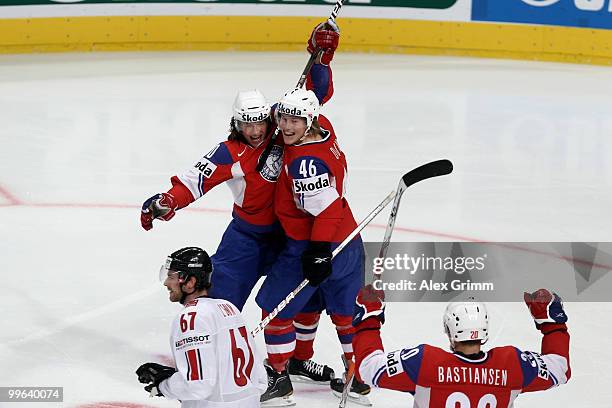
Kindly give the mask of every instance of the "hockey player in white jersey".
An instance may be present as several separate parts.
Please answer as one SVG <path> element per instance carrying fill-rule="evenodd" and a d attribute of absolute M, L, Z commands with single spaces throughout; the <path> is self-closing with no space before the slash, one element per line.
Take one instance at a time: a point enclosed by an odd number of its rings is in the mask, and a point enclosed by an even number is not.
<path fill-rule="evenodd" d="M 160 278 L 168 290 L 170 302 L 179 302 L 184 306 L 172 323 L 170 341 L 175 368 L 155 363 L 142 364 L 136 371 L 140 382 L 147 385 L 144 389 L 153 395 L 181 401 L 183 408 L 221 408 L 225 407 L 246 408 L 260 407 L 260 394 L 267 388 L 267 377 L 261 361 L 256 357 L 255 343 L 238 308 L 228 301 L 208 297 L 213 266 L 208 255 L 202 248 L 188 247 L 172 253 L 160 270 Z"/>

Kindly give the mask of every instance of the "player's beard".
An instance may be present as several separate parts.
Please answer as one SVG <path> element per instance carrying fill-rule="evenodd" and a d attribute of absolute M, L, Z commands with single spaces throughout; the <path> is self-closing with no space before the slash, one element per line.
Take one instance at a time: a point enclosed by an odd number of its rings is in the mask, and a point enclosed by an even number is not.
<path fill-rule="evenodd" d="M 179 302 L 182 296 L 182 293 L 179 288 L 178 292 L 177 290 L 172 288 L 173 289 L 169 289 L 169 300 L 172 302 Z"/>

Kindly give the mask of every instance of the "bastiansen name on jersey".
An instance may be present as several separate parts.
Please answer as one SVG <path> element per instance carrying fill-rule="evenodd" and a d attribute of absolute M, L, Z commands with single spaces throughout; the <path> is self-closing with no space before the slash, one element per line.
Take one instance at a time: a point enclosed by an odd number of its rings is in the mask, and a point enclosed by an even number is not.
<path fill-rule="evenodd" d="M 545 390 L 566 383 L 570 375 L 569 360 L 569 335 L 566 329 L 543 332 L 542 353 L 524 351 L 512 346 L 496 347 L 476 356 L 467 356 L 457 353 L 452 353 L 430 345 L 424 344 L 415 347 L 384 353 L 378 330 L 364 330 L 357 333 L 353 341 L 356 353 L 358 375 L 367 383 L 377 387 L 393 389 L 408 392 L 414 395 L 414 407 L 421 408 L 448 407 L 474 408 L 478 407 L 511 408 L 516 397 L 522 393 Z"/>
<path fill-rule="evenodd" d="M 178 371 L 171 377 L 160 384 L 160 390 L 166 398 L 181 400 L 184 407 L 204 408 L 219 407 L 235 407 L 244 408 L 259 407 L 260 394 L 267 388 L 267 377 L 259 358 L 256 356 L 255 343 L 246 327 L 243 317 L 235 306 L 225 300 L 202 297 L 187 303 L 172 323 L 170 343 L 174 360 Z"/>

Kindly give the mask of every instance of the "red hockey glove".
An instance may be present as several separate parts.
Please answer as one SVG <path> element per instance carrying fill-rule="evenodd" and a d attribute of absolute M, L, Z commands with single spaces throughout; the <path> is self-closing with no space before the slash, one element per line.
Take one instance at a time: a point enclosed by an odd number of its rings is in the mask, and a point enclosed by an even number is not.
<path fill-rule="evenodd" d="M 159 193 L 146 200 L 143 204 L 141 212 L 141 225 L 147 231 L 153 228 L 153 219 L 159 219 L 167 221 L 174 217 L 177 209 L 177 205 L 176 201 L 172 195 L 167 193 Z"/>
<path fill-rule="evenodd" d="M 378 321 L 375 326 L 381 327 L 385 320 L 384 311 L 385 313 L 385 295 L 383 291 L 374 289 L 373 285 L 370 284 L 362 288 L 358 293 L 355 304 L 352 323 L 355 328 L 371 317 Z"/>
<path fill-rule="evenodd" d="M 319 286 L 332 272 L 332 258 L 331 243 L 327 242 L 321 242 L 311 241 L 307 249 L 303 253 L 301 257 L 303 276 L 309 280 L 309 285 L 314 286 Z"/>
<path fill-rule="evenodd" d="M 309 39 L 307 49 L 310 54 L 313 54 L 317 48 L 322 49 L 323 53 L 319 62 L 324 65 L 329 65 L 334 56 L 334 53 L 338 46 L 340 34 L 340 30 L 336 24 L 329 21 L 325 23 L 321 23 L 315 27 Z"/>
<path fill-rule="evenodd" d="M 534 319 L 537 328 L 540 329 L 540 326 L 544 323 L 552 323 L 561 324 L 567 322 L 567 316 L 563 308 L 562 299 L 556 294 L 544 289 L 540 289 L 532 293 L 524 292 L 524 300 L 528 307 Z"/>

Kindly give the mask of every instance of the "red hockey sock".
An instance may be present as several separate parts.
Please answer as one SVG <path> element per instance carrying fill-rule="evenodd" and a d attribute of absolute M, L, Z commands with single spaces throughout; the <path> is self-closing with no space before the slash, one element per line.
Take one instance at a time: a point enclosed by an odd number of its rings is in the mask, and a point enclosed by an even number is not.
<path fill-rule="evenodd" d="M 299 313 L 295 318 L 293 324 L 295 328 L 296 336 L 296 344 L 294 358 L 301 360 L 310 360 L 314 354 L 313 344 L 315 338 L 320 316 L 320 312 L 310 312 L 308 313 Z"/>
<path fill-rule="evenodd" d="M 264 330 L 264 335 L 268 356 L 268 363 L 278 372 L 285 370 L 287 362 L 293 355 L 295 348 L 295 329 L 293 325 L 293 319 L 285 319 L 273 318 Z M 263 311 L 262 316 L 265 317 L 268 313 Z"/>
<path fill-rule="evenodd" d="M 340 341 L 343 352 L 345 357 L 348 361 L 352 360 L 353 356 L 352 339 L 356 329 L 352 325 L 352 316 L 340 315 L 336 314 L 332 314 L 331 317 L 332 321 L 336 327 L 337 334 Z"/>

